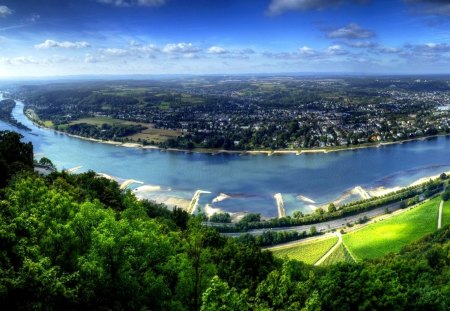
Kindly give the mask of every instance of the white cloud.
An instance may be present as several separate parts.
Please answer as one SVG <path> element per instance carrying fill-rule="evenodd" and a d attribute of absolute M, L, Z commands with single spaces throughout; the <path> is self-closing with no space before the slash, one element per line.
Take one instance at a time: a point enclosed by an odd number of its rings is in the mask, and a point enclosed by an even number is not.
<path fill-rule="evenodd" d="M 336 45 L 329 46 L 326 51 L 328 54 L 333 55 L 344 55 L 348 53 L 341 47 L 342 46 L 336 44 Z"/>
<path fill-rule="evenodd" d="M 0 5 L 0 18 L 8 16 L 12 14 L 14 12 L 6 6 L 4 5 Z"/>
<path fill-rule="evenodd" d="M 376 35 L 375 34 L 375 33 L 369 30 L 365 29 L 354 23 L 351 23 L 346 26 L 340 28 L 334 29 L 330 31 L 326 34 L 328 38 L 332 38 L 334 39 L 338 38 L 349 39 L 359 39 L 370 38 Z"/>
<path fill-rule="evenodd" d="M 329 8 L 338 6 L 344 4 L 357 4 L 362 5 L 367 4 L 371 2 L 371 0 L 272 0 L 269 6 L 268 11 L 269 13 L 274 15 L 283 13 L 287 11 L 296 10 L 302 11 L 311 10 L 321 10 Z"/>
<path fill-rule="evenodd" d="M 312 56 L 313 55 L 317 54 L 316 51 L 311 48 L 307 46 L 300 47 L 298 51 L 300 55 Z"/>
<path fill-rule="evenodd" d="M 228 51 L 225 49 L 221 47 L 217 46 L 212 46 L 208 49 L 208 53 L 213 54 L 226 54 Z"/>
<path fill-rule="evenodd" d="M 85 55 L 84 62 L 87 63 L 97 63 L 102 61 L 106 58 L 102 55 L 93 55 L 89 53 Z"/>
<path fill-rule="evenodd" d="M 269 13 L 274 14 L 278 14 L 282 13 L 286 11 L 294 10 L 298 10 L 302 11 L 307 10 L 320 10 L 329 7 L 341 4 L 343 0 L 272 0 L 269 6 Z"/>
<path fill-rule="evenodd" d="M 39 64 L 39 62 L 33 58 L 28 56 L 18 56 L 20 57 L 6 58 L 0 58 L 0 62 L 1 64 L 14 65 L 24 65 L 35 64 Z"/>
<path fill-rule="evenodd" d="M 193 43 L 177 43 L 175 44 L 168 44 L 164 47 L 162 51 L 165 53 L 170 53 L 168 54 L 177 53 L 190 53 L 188 54 L 196 53 L 200 51 L 200 49 L 192 44 Z"/>
<path fill-rule="evenodd" d="M 406 2 L 412 5 L 413 5 L 414 8 L 416 12 L 424 14 L 450 16 L 450 4 L 448 0 L 403 0 Z"/>
<path fill-rule="evenodd" d="M 96 1 L 100 3 L 112 5 L 118 7 L 130 7 L 134 6 L 149 7 L 156 7 L 161 6 L 165 4 L 166 0 L 98 0 Z"/>
<path fill-rule="evenodd" d="M 76 42 L 64 41 L 60 42 L 53 40 L 45 40 L 43 43 L 37 44 L 36 43 L 35 48 L 40 49 L 58 48 L 71 49 L 77 49 L 86 48 L 90 47 L 90 44 L 84 41 Z"/>
<path fill-rule="evenodd" d="M 156 46 L 152 44 L 143 45 L 134 41 L 130 42 L 130 50 L 137 52 L 148 54 L 152 54 L 160 51 L 160 49 Z"/>
<path fill-rule="evenodd" d="M 120 57 L 128 55 L 129 51 L 125 49 L 115 48 L 107 48 L 105 49 L 101 49 L 100 51 L 103 55 L 108 56 L 116 57 Z"/>
<path fill-rule="evenodd" d="M 33 23 L 39 20 L 41 16 L 38 14 L 35 13 L 33 14 L 25 20 L 28 22 Z"/>

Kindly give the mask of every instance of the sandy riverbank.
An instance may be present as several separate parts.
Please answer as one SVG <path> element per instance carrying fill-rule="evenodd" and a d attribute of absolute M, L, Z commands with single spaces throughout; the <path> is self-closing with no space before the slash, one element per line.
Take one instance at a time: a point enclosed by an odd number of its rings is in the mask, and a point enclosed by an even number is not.
<path fill-rule="evenodd" d="M 224 193 L 220 193 L 219 196 L 215 197 L 212 201 L 212 203 L 217 203 L 225 200 L 230 198 L 232 197 Z"/>

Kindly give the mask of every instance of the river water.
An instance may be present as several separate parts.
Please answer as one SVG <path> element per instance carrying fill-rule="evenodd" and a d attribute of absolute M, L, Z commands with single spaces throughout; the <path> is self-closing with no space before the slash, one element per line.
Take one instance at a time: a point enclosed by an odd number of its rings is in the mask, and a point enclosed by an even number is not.
<path fill-rule="evenodd" d="M 73 137 L 35 126 L 23 113 L 24 104 L 18 101 L 12 116 L 33 130 L 26 132 L 0 121 L 0 130 L 15 130 L 25 136 L 25 140 L 33 142 L 36 158 L 46 156 L 52 160 L 60 170 L 81 166 L 80 172 L 91 169 L 112 176 L 121 182 L 127 179 L 133 179 L 143 182 L 147 187 L 137 184 L 131 186 L 140 197 L 147 198 L 172 205 L 187 206 L 196 191 L 200 189 L 212 193 L 200 195 L 200 204 L 203 208 L 209 206 L 233 213 L 252 212 L 260 213 L 265 217 L 274 217 L 278 215 L 276 202 L 273 196 L 281 192 L 287 216 L 298 210 L 308 214 L 316 208 L 340 197 L 345 201 L 361 198 L 360 192 L 353 190 L 359 186 L 370 192 L 380 187 L 389 188 L 400 186 L 407 186 L 417 179 L 450 171 L 450 138 L 443 137 L 372 148 L 334 152 L 325 154 L 279 155 L 199 154 L 124 147 L 93 142 Z M 227 199 L 212 201 L 222 193 L 229 195 Z"/>

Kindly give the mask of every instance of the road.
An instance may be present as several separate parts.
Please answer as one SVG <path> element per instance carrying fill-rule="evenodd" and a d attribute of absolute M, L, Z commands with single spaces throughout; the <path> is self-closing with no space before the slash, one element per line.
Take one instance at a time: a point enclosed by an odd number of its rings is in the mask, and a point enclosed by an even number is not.
<path fill-rule="evenodd" d="M 368 211 L 338 219 L 307 225 L 287 227 L 266 228 L 260 229 L 255 229 L 245 232 L 227 233 L 223 233 L 224 236 L 235 237 L 242 235 L 247 233 L 253 235 L 260 235 L 267 231 L 296 231 L 302 233 L 303 231 L 310 232 L 310 228 L 314 226 L 318 232 L 324 232 L 329 230 L 336 229 L 343 227 L 348 223 L 352 223 L 353 224 L 365 216 L 369 219 L 375 217 L 385 214 L 385 209 L 388 208 L 390 212 L 400 209 L 400 202 L 397 202 L 387 205 Z"/>

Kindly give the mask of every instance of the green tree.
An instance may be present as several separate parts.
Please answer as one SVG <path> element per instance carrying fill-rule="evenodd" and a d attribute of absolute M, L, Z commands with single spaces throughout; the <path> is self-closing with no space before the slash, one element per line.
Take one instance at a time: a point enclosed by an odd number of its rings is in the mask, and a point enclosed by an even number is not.
<path fill-rule="evenodd" d="M 210 287 L 206 289 L 202 296 L 202 302 L 201 311 L 243 311 L 250 310 L 246 290 L 240 295 L 235 288 L 230 288 L 226 282 L 221 281 L 219 277 L 215 276 L 211 281 Z"/>
<path fill-rule="evenodd" d="M 337 210 L 335 205 L 334 203 L 330 203 L 328 207 L 328 212 L 331 213 L 336 211 Z"/>

